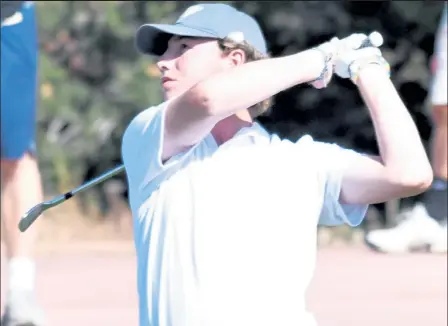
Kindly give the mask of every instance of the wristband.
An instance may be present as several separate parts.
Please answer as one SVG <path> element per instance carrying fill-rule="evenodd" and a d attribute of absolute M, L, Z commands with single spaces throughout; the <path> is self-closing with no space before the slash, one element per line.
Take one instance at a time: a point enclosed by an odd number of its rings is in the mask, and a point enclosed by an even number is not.
<path fill-rule="evenodd" d="M 332 68 L 330 64 L 328 64 L 332 61 L 333 55 L 331 52 L 324 51 L 324 50 L 318 47 L 312 49 L 315 50 L 319 51 L 323 58 L 324 63 L 324 67 L 319 76 L 319 77 L 314 80 L 309 82 L 308 84 L 312 84 L 318 82 L 322 82 L 324 88 L 325 86 L 326 88 L 328 80 L 332 73 Z"/>

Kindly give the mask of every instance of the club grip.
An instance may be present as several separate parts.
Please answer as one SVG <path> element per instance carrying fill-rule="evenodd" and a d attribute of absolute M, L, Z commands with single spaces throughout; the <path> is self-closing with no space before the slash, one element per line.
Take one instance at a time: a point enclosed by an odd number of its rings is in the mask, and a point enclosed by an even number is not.
<path fill-rule="evenodd" d="M 375 31 L 370 34 L 369 34 L 368 38 L 365 39 L 361 45 L 360 49 L 361 48 L 369 47 L 370 46 L 379 47 L 383 44 L 383 40 L 384 41 L 382 36 L 379 32 Z"/>

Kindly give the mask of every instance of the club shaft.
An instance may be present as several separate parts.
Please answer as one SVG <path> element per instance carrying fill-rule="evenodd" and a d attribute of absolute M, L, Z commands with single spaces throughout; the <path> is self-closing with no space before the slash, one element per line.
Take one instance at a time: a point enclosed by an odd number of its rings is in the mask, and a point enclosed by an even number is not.
<path fill-rule="evenodd" d="M 98 184 L 103 182 L 108 179 L 124 171 L 124 165 L 121 165 L 117 167 L 91 180 L 72 190 L 64 194 L 65 200 L 69 199 L 70 198 L 78 193 L 86 190 Z"/>
<path fill-rule="evenodd" d="M 33 222 L 46 210 L 50 208 L 58 205 L 64 202 L 72 197 L 78 193 L 86 190 L 116 175 L 124 171 L 125 170 L 124 165 L 121 165 L 97 177 L 66 193 L 62 195 L 57 196 L 52 199 L 48 201 L 43 202 L 35 206 L 26 213 L 22 218 L 19 223 L 19 230 L 22 232 L 26 231 Z"/>

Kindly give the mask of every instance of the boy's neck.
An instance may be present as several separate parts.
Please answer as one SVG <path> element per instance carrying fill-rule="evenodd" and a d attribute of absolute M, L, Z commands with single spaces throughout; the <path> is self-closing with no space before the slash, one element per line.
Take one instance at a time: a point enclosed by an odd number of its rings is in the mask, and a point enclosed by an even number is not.
<path fill-rule="evenodd" d="M 232 138 L 233 138 L 236 133 L 243 128 L 253 126 L 253 121 L 247 109 L 239 112 L 220 121 L 214 127 L 211 132 L 215 140 L 219 146 L 223 144 Z"/>

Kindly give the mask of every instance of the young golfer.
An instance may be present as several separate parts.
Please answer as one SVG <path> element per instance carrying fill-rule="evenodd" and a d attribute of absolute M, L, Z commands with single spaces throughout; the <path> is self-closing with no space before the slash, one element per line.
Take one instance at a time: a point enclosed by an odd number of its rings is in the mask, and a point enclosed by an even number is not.
<path fill-rule="evenodd" d="M 167 100 L 136 115 L 123 136 L 122 154 L 128 178 L 130 203 L 134 218 L 134 232 L 138 266 L 138 283 L 140 326 L 212 326 L 315 325 L 312 316 L 306 312 L 305 294 L 314 271 L 317 225 L 335 225 L 343 223 L 356 227 L 362 220 L 369 204 L 421 193 L 432 183 L 432 170 L 415 125 L 389 77 L 388 66 L 377 47 L 359 47 L 368 37 L 363 34 L 354 34 L 342 40 L 334 39 L 315 48 L 284 57 L 268 58 L 265 40 L 258 24 L 252 17 L 227 5 L 206 3 L 192 6 L 183 13 L 174 25 L 145 24 L 137 31 L 136 44 L 141 52 L 159 57 L 157 65 L 162 74 L 161 83 Z M 381 155 L 377 157 L 357 153 L 332 144 L 316 142 L 308 134 L 294 142 L 270 134 L 253 120 L 268 109 L 272 96 L 295 85 L 309 83 L 318 88 L 324 88 L 334 72 L 342 78 L 350 78 L 359 90 L 373 119 Z"/>

